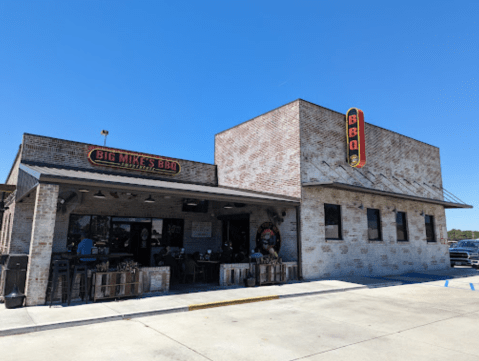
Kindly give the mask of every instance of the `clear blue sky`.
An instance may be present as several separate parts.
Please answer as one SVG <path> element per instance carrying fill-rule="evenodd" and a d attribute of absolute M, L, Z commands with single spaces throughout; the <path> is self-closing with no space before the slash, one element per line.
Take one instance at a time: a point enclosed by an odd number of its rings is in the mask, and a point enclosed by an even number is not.
<path fill-rule="evenodd" d="M 296 99 L 300 98 L 340 112 L 354 106 L 363 110 L 368 122 L 440 147 L 444 187 L 476 208 L 474 210 L 446 210 L 448 228 L 479 230 L 479 118 L 478 88 L 479 68 L 479 1 L 223 1 L 26 1 L 0 0 L 0 100 L 1 142 L 0 180 L 5 180 L 25 132 L 102 145 L 101 129 L 109 129 L 108 146 L 210 163 L 214 163 L 214 134 Z"/>

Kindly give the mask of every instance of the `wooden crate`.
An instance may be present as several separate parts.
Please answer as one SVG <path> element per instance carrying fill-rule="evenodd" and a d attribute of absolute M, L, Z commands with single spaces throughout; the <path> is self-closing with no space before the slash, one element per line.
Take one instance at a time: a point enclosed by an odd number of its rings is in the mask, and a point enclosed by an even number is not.
<path fill-rule="evenodd" d="M 135 273 L 127 272 L 96 272 L 93 276 L 93 300 L 117 298 L 136 296 L 140 295 L 142 292 L 140 285 L 140 272 L 136 271 Z"/>
<path fill-rule="evenodd" d="M 255 264 L 256 272 L 256 281 L 258 285 L 275 284 L 282 283 L 286 281 L 286 266 L 282 264 L 271 265 L 269 264 Z"/>

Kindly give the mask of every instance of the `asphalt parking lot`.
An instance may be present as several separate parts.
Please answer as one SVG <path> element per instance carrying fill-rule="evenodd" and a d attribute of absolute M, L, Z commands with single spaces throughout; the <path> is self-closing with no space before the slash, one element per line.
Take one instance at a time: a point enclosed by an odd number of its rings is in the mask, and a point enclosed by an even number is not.
<path fill-rule="evenodd" d="M 330 293 L 244 304 L 186 312 L 138 318 L 11 336 L 0 337 L 0 347 L 3 359 L 30 360 L 167 360 L 359 360 L 479 360 L 479 343 L 477 339 L 479 318 L 479 273 L 465 270 L 462 276 L 457 275 L 462 271 L 451 270 L 456 276 L 435 274 L 415 273 L 392 277 L 403 283 L 395 286 L 354 289 L 344 292 Z"/>

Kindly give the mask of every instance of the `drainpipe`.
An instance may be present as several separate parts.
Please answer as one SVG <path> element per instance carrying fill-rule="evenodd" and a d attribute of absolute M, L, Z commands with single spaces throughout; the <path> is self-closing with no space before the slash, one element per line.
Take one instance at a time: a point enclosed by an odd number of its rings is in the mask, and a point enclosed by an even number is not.
<path fill-rule="evenodd" d="M 297 245 L 298 265 L 298 276 L 299 280 L 303 280 L 302 269 L 302 255 L 301 248 L 302 250 L 301 241 L 301 223 L 300 210 L 300 206 L 296 206 L 296 212 L 297 232 Z"/>

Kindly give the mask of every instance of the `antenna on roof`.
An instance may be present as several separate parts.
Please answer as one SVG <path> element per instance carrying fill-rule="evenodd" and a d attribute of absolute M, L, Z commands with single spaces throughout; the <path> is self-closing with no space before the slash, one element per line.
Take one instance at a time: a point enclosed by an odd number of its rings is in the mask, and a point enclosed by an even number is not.
<path fill-rule="evenodd" d="M 103 130 L 100 132 L 102 133 L 100 134 L 105 136 L 104 142 L 104 146 L 106 146 L 106 139 L 109 133 L 107 130 Z"/>

